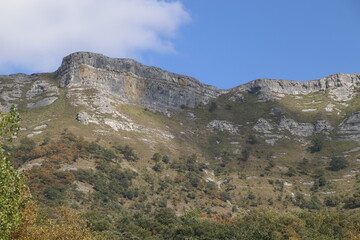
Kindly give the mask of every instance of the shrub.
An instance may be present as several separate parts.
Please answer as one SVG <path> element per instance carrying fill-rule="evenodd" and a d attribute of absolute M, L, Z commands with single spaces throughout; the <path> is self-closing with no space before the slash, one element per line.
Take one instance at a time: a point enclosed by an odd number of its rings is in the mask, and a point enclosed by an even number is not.
<path fill-rule="evenodd" d="M 249 135 L 246 141 L 248 143 L 253 145 L 258 143 L 258 141 L 255 136 L 251 134 L 252 135 Z"/>
<path fill-rule="evenodd" d="M 240 160 L 243 161 L 247 161 L 249 159 L 251 150 L 250 148 L 246 148 L 242 150 Z"/>
<path fill-rule="evenodd" d="M 358 193 L 354 193 L 353 196 L 344 201 L 345 203 L 344 208 L 347 209 L 351 209 L 360 208 L 360 192 L 356 192 Z"/>
<path fill-rule="evenodd" d="M 216 110 L 217 106 L 216 102 L 211 102 L 209 106 L 209 110 L 208 108 L 209 112 L 214 112 Z"/>
<path fill-rule="evenodd" d="M 162 161 L 166 164 L 168 164 L 170 162 L 170 158 L 166 155 L 165 154 L 162 158 Z"/>
<path fill-rule="evenodd" d="M 159 162 L 160 161 L 162 157 L 161 154 L 157 153 L 154 153 L 151 159 L 152 160 L 156 162 Z"/>
<path fill-rule="evenodd" d="M 295 176 L 296 175 L 296 171 L 293 167 L 289 167 L 287 172 L 284 174 L 290 177 Z"/>
<path fill-rule="evenodd" d="M 340 201 L 341 200 L 337 197 L 333 196 L 327 196 L 326 198 L 325 196 L 324 203 L 325 205 L 329 207 L 335 207 L 339 205 Z"/>
<path fill-rule="evenodd" d="M 157 172 L 162 172 L 164 169 L 163 165 L 160 163 L 156 163 L 153 167 L 152 169 Z"/>
<path fill-rule="evenodd" d="M 312 153 L 320 152 L 322 150 L 323 146 L 324 140 L 323 136 L 319 135 L 314 137 L 313 137 L 312 141 L 311 139 L 312 146 L 311 146 L 307 149 Z"/>
<path fill-rule="evenodd" d="M 24 138 L 20 140 L 20 147 L 19 145 L 18 150 L 23 150 L 21 151 L 29 152 L 35 149 L 36 145 L 36 142 L 35 144 L 34 140 L 28 138 Z"/>
<path fill-rule="evenodd" d="M 343 169 L 347 167 L 348 165 L 348 164 L 347 160 L 343 157 L 332 157 L 330 162 L 330 166 L 329 169 L 333 171 L 338 171 Z"/>
<path fill-rule="evenodd" d="M 136 154 L 133 148 L 132 148 L 128 145 L 123 146 L 117 145 L 119 146 L 115 146 L 116 151 L 119 153 L 123 154 L 124 158 L 129 161 L 138 161 L 139 159 L 139 158 Z"/>

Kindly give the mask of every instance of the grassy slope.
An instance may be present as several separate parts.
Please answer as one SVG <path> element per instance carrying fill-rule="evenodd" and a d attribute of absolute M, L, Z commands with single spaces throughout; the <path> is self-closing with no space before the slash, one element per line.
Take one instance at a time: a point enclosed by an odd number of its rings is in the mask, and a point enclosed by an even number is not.
<path fill-rule="evenodd" d="M 350 164 L 348 168 L 337 172 L 327 171 L 329 157 L 341 155 L 357 146 L 357 143 L 351 142 L 326 141 L 321 152 L 312 154 L 306 150 L 309 145 L 302 145 L 294 141 L 280 141 L 274 146 L 267 145 L 262 138 L 257 138 L 257 144 L 251 144 L 247 142 L 248 137 L 253 134 L 251 127 L 261 117 L 278 121 L 278 117 L 269 115 L 269 109 L 274 106 L 279 106 L 285 110 L 287 116 L 301 122 L 314 122 L 318 119 L 327 119 L 334 127 L 346 116 L 360 108 L 359 96 L 352 100 L 348 108 L 340 104 L 334 104 L 342 113 L 338 115 L 326 113 L 324 109 L 329 103 L 334 103 L 326 95 L 317 93 L 305 96 L 301 99 L 289 96 L 278 102 L 258 102 L 257 96 L 245 94 L 245 102 L 235 103 L 228 101 L 228 95 L 222 95 L 216 100 L 217 107 L 213 112 L 209 111 L 208 107 L 193 109 L 187 109 L 169 118 L 161 114 L 151 112 L 139 107 L 128 105 L 121 105 L 117 107 L 118 111 L 129 116 L 136 123 L 148 127 L 170 132 L 176 137 L 168 141 L 159 140 L 153 144 L 146 144 L 142 139 L 146 137 L 139 133 L 122 131 L 116 132 L 100 127 L 107 132 L 101 135 L 93 133 L 100 126 L 94 124 L 82 125 L 75 118 L 81 108 L 72 106 L 66 98 L 66 89 L 61 89 L 60 96 L 58 100 L 49 106 L 30 109 L 25 108 L 26 102 L 19 104 L 22 119 L 22 125 L 28 129 L 21 136 L 31 133 L 33 128 L 44 123 L 49 124 L 44 133 L 31 138 L 39 145 L 46 136 L 52 139 L 58 139 L 65 128 L 70 132 L 89 141 L 95 141 L 104 146 L 110 148 L 117 144 L 123 145 L 128 144 L 134 148 L 140 157 L 139 162 L 125 162 L 121 167 L 134 169 L 142 176 L 151 176 L 155 181 L 155 187 L 166 176 L 173 180 L 182 174 L 168 167 L 160 173 L 155 172 L 151 169 L 155 163 L 150 158 L 156 152 L 169 155 L 173 161 L 182 156 L 189 156 L 194 153 L 198 155 L 199 163 L 209 164 L 209 171 L 214 171 L 216 176 L 212 176 L 203 172 L 199 175 L 204 179 L 211 177 L 217 181 L 226 181 L 220 185 L 219 194 L 224 191 L 230 196 L 232 205 L 220 200 L 219 196 L 212 199 L 202 191 L 192 190 L 197 200 L 193 201 L 187 197 L 188 193 L 181 191 L 183 185 L 179 184 L 165 194 L 168 198 L 178 199 L 176 209 L 179 211 L 191 207 L 209 208 L 222 213 L 230 213 L 234 205 L 238 207 L 245 207 L 272 204 L 279 208 L 294 207 L 284 198 L 298 192 L 308 195 L 314 194 L 322 198 L 328 195 L 321 192 L 336 192 L 329 195 L 336 196 L 349 196 L 356 187 L 357 178 L 350 171 L 358 168 L 357 158 L 359 151 L 346 154 Z M 240 135 L 232 135 L 225 132 L 211 132 L 205 126 L 213 119 L 230 121 L 241 126 Z M 325 169 L 325 174 L 328 184 L 314 192 L 309 185 L 305 185 L 300 182 L 307 182 L 316 181 L 314 175 L 316 169 Z M 250 155 L 248 161 L 241 161 L 243 149 L 250 149 Z M 140 187 L 145 184 L 144 179 L 140 177 L 134 180 L 134 185 Z M 151 194 L 148 201 L 159 201 L 161 196 Z M 190 112 L 197 116 L 197 120 L 189 120 L 186 115 Z M 289 168 L 295 169 L 295 175 L 290 177 L 286 175 Z M 41 76 L 49 81 L 55 81 L 52 75 Z M 314 112 L 301 112 L 302 109 L 313 109 L 318 109 Z M 133 205 L 131 201 L 127 200 L 123 203 L 127 206 Z M 96 94 L 96 91 L 88 91 L 89 95 Z M 93 165 L 95 159 L 88 159 Z M 301 168 L 305 158 L 306 166 Z M 282 182 L 290 183 L 282 187 Z M 248 198 L 252 193 L 256 196 Z M 305 168 L 305 173 L 299 173 Z M 168 205 L 175 208 L 174 204 Z"/>

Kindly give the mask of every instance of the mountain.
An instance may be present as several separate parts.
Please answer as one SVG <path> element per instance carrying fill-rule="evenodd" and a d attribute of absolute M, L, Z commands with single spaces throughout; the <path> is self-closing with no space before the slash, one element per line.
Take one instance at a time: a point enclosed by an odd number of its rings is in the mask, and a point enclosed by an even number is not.
<path fill-rule="evenodd" d="M 47 206 L 70 205 L 75 208 L 94 209 L 100 206 L 109 209 L 125 208 L 151 212 L 158 207 L 172 208 L 179 214 L 195 208 L 209 214 L 238 215 L 244 210 L 261 206 L 271 206 L 277 209 L 320 208 L 324 206 L 349 209 L 349 201 L 358 190 L 360 155 L 360 74 L 334 74 L 321 79 L 304 82 L 272 79 L 260 79 L 226 90 L 203 84 L 194 78 L 165 71 L 155 67 L 149 67 L 130 59 L 113 59 L 100 54 L 85 52 L 77 52 L 65 57 L 60 67 L 55 72 L 28 75 L 16 74 L 0 77 L 0 109 L 5 112 L 13 104 L 17 105 L 22 118 L 22 130 L 16 142 L 7 148 L 14 152 L 13 159 L 16 166 L 28 173 L 33 194 L 40 201 Z"/>

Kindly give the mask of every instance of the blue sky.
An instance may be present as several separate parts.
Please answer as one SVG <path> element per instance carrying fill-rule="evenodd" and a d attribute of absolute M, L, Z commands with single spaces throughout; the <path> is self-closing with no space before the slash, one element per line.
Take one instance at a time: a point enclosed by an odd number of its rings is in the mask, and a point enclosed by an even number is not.
<path fill-rule="evenodd" d="M 195 77 L 202 82 L 222 88 L 230 88 L 258 78 L 272 78 L 304 81 L 320 78 L 335 73 L 360 73 L 360 0 L 185 0 L 171 1 L 149 0 L 60 0 L 56 1 L 40 0 L 3 0 L 0 4 L 0 69 L 0 74 L 21 72 L 29 73 L 54 71 L 60 65 L 62 57 L 74 51 L 93 51 L 113 57 L 127 57 L 134 58 L 142 63 L 162 68 L 166 70 Z"/>
<path fill-rule="evenodd" d="M 349 73 L 355 73 L 360 72 L 360 0 L 246 0 L 205 1 L 199 0 L 183 0 L 185 7 L 192 18 L 191 22 L 181 28 L 179 35 L 175 40 L 175 45 L 178 53 L 174 55 L 149 56 L 145 62 L 173 71 L 193 76 L 206 83 L 222 88 L 229 88 L 259 78 L 276 78 L 302 81 L 316 79 L 338 72 Z"/>

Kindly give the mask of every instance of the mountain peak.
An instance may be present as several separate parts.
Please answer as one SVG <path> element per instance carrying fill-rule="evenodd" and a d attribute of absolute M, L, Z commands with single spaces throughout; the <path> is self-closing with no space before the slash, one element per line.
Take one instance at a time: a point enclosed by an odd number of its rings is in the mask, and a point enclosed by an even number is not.
<path fill-rule="evenodd" d="M 194 78 L 179 74 L 172 73 L 156 67 L 148 66 L 142 64 L 132 59 L 126 58 L 111 58 L 101 54 L 89 52 L 76 52 L 64 57 L 64 58 L 60 67 L 56 72 L 58 77 L 61 81 L 61 86 L 64 87 L 70 84 L 77 84 L 69 81 L 68 76 L 69 73 L 74 73 L 74 70 L 78 68 L 82 65 L 86 65 L 93 68 L 116 72 L 121 73 L 132 73 L 142 78 L 151 79 L 156 79 L 165 80 L 169 81 L 176 82 L 180 79 L 187 79 L 187 80 L 197 84 L 202 84 Z"/>
<path fill-rule="evenodd" d="M 246 92 L 259 95 L 266 99 L 275 99 L 283 97 L 285 95 L 305 95 L 316 92 L 323 92 L 328 91 L 333 99 L 339 101 L 347 101 L 351 99 L 354 93 L 355 88 L 360 87 L 360 73 L 356 74 L 352 74 L 336 73 L 323 78 L 314 80 L 306 81 L 295 81 L 275 79 L 258 79 L 237 87 L 235 89 L 240 92 Z"/>
<path fill-rule="evenodd" d="M 125 102 L 145 107 L 155 111 L 164 112 L 168 112 L 168 110 L 179 110 L 185 106 L 190 107 L 194 107 L 200 104 L 205 104 L 225 92 L 215 87 L 204 84 L 193 78 L 183 75 L 173 73 L 154 67 L 144 65 L 131 59 L 116 58 L 112 58 L 99 54 L 87 52 L 76 52 L 65 57 L 60 68 L 55 72 L 61 88 L 73 88 L 80 87 L 95 88 L 100 91 L 112 94 L 120 98 Z"/>

